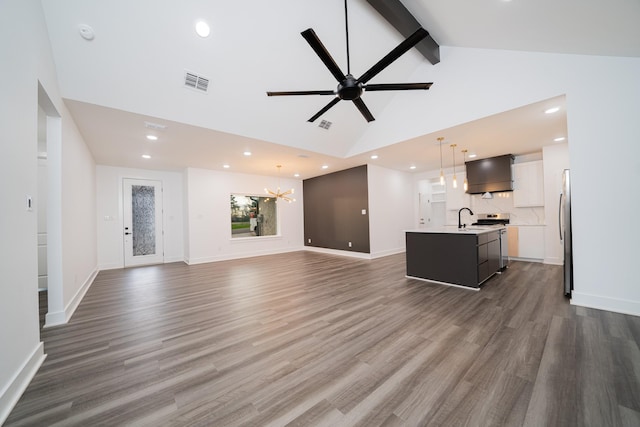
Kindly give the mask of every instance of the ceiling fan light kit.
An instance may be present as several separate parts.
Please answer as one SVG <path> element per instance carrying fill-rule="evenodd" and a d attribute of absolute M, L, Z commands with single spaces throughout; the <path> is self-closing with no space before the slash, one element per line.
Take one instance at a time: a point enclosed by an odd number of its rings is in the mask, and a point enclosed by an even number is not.
<path fill-rule="evenodd" d="M 357 79 L 351 74 L 350 65 L 347 0 L 345 0 L 345 18 L 347 65 L 347 71 L 345 75 L 311 27 L 301 33 L 301 34 L 338 82 L 337 88 L 332 90 L 289 91 L 281 92 L 268 91 L 267 96 L 318 95 L 333 95 L 334 97 L 329 103 L 309 119 L 308 122 L 313 122 L 342 100 L 352 101 L 356 107 L 368 122 L 375 121 L 374 117 L 360 96 L 366 91 L 426 90 L 430 88 L 433 83 L 402 83 L 380 84 L 366 84 L 370 80 L 422 40 L 430 34 L 426 30 L 420 27 L 406 39 Z"/>

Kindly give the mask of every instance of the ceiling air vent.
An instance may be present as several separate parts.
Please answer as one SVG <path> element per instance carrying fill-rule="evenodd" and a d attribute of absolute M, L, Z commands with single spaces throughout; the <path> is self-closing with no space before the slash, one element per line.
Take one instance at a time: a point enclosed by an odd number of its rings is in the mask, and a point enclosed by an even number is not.
<path fill-rule="evenodd" d="M 144 120 L 145 127 L 150 129 L 159 130 L 161 131 L 166 129 L 167 127 L 166 125 L 145 121 Z"/>
<path fill-rule="evenodd" d="M 209 79 L 198 75 L 194 73 L 190 72 L 185 72 L 185 87 L 197 90 L 203 92 L 207 92 L 209 83 Z"/>
<path fill-rule="evenodd" d="M 324 129 L 327 130 L 329 129 L 332 124 L 332 122 L 326 120 L 322 120 L 319 125 L 319 127 Z"/>

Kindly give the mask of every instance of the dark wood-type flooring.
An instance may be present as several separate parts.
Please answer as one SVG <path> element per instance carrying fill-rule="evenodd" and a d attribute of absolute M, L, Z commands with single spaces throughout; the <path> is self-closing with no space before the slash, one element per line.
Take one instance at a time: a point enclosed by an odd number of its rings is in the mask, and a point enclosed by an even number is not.
<path fill-rule="evenodd" d="M 488 281 L 479 293 L 405 278 L 404 253 L 371 261 L 307 252 L 298 252 L 192 266 L 179 263 L 100 272 L 69 324 L 41 331 L 48 357 L 6 422 L 6 426 L 115 426 L 119 425 L 182 426 L 632 426 L 640 426 L 640 318 L 573 306 L 561 294 L 562 267 L 514 261 L 507 272 Z"/>

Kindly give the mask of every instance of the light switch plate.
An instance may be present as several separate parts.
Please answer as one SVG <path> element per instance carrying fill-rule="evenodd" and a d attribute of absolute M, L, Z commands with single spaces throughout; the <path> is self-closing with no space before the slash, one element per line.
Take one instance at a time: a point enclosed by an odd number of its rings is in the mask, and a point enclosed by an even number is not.
<path fill-rule="evenodd" d="M 362 215 L 366 215 L 366 209 L 362 209 L 361 213 L 362 211 Z"/>

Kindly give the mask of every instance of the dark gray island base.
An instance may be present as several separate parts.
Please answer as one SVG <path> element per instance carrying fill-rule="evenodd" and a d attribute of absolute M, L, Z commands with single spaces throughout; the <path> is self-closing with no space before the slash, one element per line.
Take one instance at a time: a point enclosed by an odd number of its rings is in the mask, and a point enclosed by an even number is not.
<path fill-rule="evenodd" d="M 498 229 L 468 229 L 464 231 L 460 231 L 456 228 L 443 227 L 442 229 L 406 231 L 406 259 L 407 277 L 425 280 L 450 285 L 466 287 L 479 290 L 481 284 L 498 272 L 500 265 L 500 246 Z"/>

